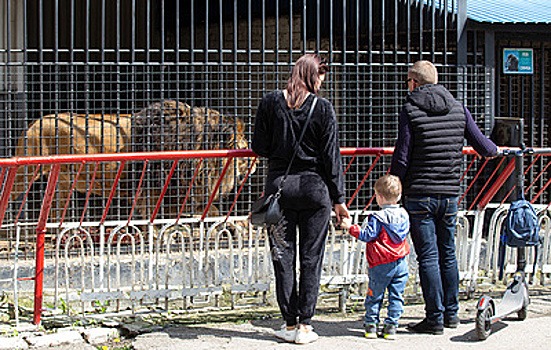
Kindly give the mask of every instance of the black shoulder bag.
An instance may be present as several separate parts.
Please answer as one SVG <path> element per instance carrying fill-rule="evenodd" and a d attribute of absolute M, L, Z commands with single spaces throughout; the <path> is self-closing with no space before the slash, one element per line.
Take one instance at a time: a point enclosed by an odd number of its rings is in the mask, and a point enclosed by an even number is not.
<path fill-rule="evenodd" d="M 289 173 L 294 159 L 298 151 L 299 147 L 308 125 L 318 98 L 315 97 L 300 136 L 295 146 L 295 149 L 285 173 L 279 185 L 276 193 L 268 195 L 264 194 L 252 204 L 251 215 L 251 222 L 253 225 L 276 224 L 284 216 L 279 204 L 279 200 L 283 186 Z"/>

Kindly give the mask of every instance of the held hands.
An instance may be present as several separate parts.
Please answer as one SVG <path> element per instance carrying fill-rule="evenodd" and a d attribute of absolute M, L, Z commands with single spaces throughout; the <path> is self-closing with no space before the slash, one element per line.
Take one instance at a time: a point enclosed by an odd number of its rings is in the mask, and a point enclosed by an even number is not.
<path fill-rule="evenodd" d="M 343 218 L 341 223 L 340 226 L 343 229 L 348 231 L 352 225 L 352 219 L 349 217 L 345 217 L 347 218 Z"/>
<path fill-rule="evenodd" d="M 340 203 L 342 204 L 336 204 L 334 205 L 334 209 L 336 216 L 337 221 L 337 225 L 340 225 L 343 220 L 344 219 L 346 218 L 350 219 L 350 215 L 344 203 Z"/>

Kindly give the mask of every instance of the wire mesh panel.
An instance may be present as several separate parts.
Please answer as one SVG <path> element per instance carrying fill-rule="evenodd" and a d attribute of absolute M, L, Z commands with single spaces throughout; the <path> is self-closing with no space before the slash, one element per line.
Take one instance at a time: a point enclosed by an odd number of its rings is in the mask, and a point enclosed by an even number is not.
<path fill-rule="evenodd" d="M 0 7 L 5 20 L 1 26 L 0 67 L 4 81 L 1 114 L 4 156 L 130 152 L 190 149 L 248 148 L 256 107 L 263 94 L 271 90 L 284 88 L 293 62 L 305 52 L 317 52 L 327 57 L 332 67 L 321 94 L 333 102 L 339 121 L 342 146 L 382 147 L 392 146 L 396 135 L 397 116 L 406 92 L 405 79 L 408 65 L 418 59 L 430 59 L 440 67 L 446 84 L 464 99 L 487 95 L 489 85 L 475 83 L 485 77 L 485 72 L 454 67 L 457 19 L 455 2 L 390 0 L 350 1 L 317 0 L 261 1 L 240 0 L 180 1 L 125 0 L 109 1 L 74 0 L 28 1 L 1 0 Z M 114 163 L 108 170 L 104 164 L 99 169 L 71 167 L 65 170 L 89 180 L 97 174 L 90 213 L 102 210 L 111 182 L 107 179 L 117 170 Z M 121 180 L 121 187 L 135 188 L 145 168 L 144 187 L 160 187 L 157 173 L 170 171 L 170 162 L 155 162 L 144 166 L 135 163 L 135 175 Z M 36 218 L 45 181 L 43 168 L 35 175 L 26 173 L 25 186 L 34 181 L 24 214 L 30 219 Z M 260 163 L 237 206 L 238 212 L 247 212 L 250 199 L 261 191 L 265 164 Z M 186 193 L 196 164 L 178 165 L 173 190 L 166 198 L 179 198 Z M 203 165 L 196 179 L 208 186 L 209 170 L 218 171 L 224 165 L 215 162 Z M 118 209 L 122 218 L 129 208 L 120 192 Z M 194 190 L 190 194 L 195 202 L 205 201 L 205 194 Z M 237 162 L 228 171 L 237 178 L 243 174 Z M 73 196 L 82 196 L 86 191 L 77 184 Z M 488 115 L 476 112 L 482 124 L 488 123 Z M 76 215 L 80 208 L 68 208 L 68 217 Z M 364 164 L 350 170 L 360 173 Z M 228 199 L 235 189 L 225 189 Z M 189 207 L 186 214 L 198 214 Z"/>

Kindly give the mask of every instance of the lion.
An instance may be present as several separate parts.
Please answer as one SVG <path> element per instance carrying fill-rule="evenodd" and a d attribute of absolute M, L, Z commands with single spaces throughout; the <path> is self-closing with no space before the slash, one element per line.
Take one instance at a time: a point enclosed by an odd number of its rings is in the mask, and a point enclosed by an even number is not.
<path fill-rule="evenodd" d="M 165 100 L 148 106 L 136 114 L 116 114 L 94 115 L 63 113 L 46 115 L 32 123 L 19 139 L 15 156 L 44 156 L 64 154 L 85 154 L 188 150 L 227 149 L 248 149 L 248 144 L 245 134 L 245 124 L 241 118 L 225 116 L 216 110 L 202 107 L 191 108 L 188 104 L 172 100 Z M 179 161 L 177 169 L 173 176 L 162 209 L 173 216 L 180 206 L 198 166 L 198 172 L 194 179 L 190 199 L 185 214 L 197 215 L 204 208 L 228 159 L 208 159 L 201 162 L 196 159 Z M 139 215 L 144 219 L 150 216 L 173 161 L 150 161 L 148 165 L 138 206 Z M 75 183 L 80 164 L 61 164 L 57 190 L 58 210 L 63 205 L 74 183 L 76 193 L 86 194 L 94 171 L 94 164 L 87 164 Z M 119 166 L 118 162 L 103 162 L 96 173 L 93 187 L 90 193 L 106 200 L 113 186 Z M 245 158 L 230 159 L 229 169 L 223 178 L 214 200 L 231 192 L 236 187 L 236 182 L 249 171 L 250 160 Z M 135 195 L 143 164 L 132 163 L 126 165 L 118 186 L 120 198 L 127 198 L 128 206 Z M 12 195 L 13 200 L 26 191 L 29 183 L 49 174 L 51 166 L 43 166 L 33 179 L 33 171 L 24 167 L 18 169 Z M 211 214 L 216 214 L 216 208 L 212 208 Z"/>

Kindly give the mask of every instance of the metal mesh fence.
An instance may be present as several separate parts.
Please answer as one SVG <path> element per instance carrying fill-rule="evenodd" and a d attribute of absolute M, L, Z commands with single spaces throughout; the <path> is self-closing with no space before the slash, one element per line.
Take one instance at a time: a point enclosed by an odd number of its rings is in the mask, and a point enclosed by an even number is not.
<path fill-rule="evenodd" d="M 440 69 L 440 81 L 468 106 L 482 128 L 488 133 L 492 124 L 491 98 L 493 71 L 479 66 L 457 67 L 455 62 L 457 15 L 436 1 L 334 1 L 330 0 L 280 1 L 220 1 L 135 0 L 95 1 L 58 0 L 49 2 L 1 0 L 3 18 L 0 70 L 4 80 L 0 111 L 2 152 L 4 156 L 66 153 L 87 154 L 91 153 L 191 149 L 248 148 L 257 104 L 264 93 L 284 87 L 294 60 L 306 52 L 318 52 L 327 58 L 332 68 L 321 93 L 334 104 L 339 120 L 341 147 L 386 147 L 394 145 L 398 115 L 407 90 L 404 82 L 409 64 L 418 59 L 431 59 Z M 236 213 L 247 213 L 250 201 L 262 190 L 264 164 L 260 163 L 241 196 Z M 180 199 L 185 193 L 193 175 L 194 163 L 179 167 L 180 181 L 168 198 Z M 145 187 L 158 188 L 160 173 L 171 166 L 170 161 L 147 164 Z M 26 215 L 36 218 L 46 178 L 38 178 L 27 204 Z M 347 177 L 347 190 L 351 191 L 370 165 L 368 158 L 354 164 Z M 109 173 L 116 170 L 101 165 L 96 194 L 110 191 Z M 135 188 L 144 164 L 133 164 L 134 175 L 121 180 L 121 187 Z M 206 202 L 205 192 L 194 188 L 190 194 L 198 204 Z M 90 211 L 103 209 L 105 199 L 99 194 L 90 205 Z M 129 207 L 121 201 L 112 215 L 122 218 Z M 389 168 L 388 160 L 384 159 L 377 166 L 374 174 L 382 174 Z M 219 200 L 231 203 L 235 188 L 221 195 Z M 89 180 L 93 177 L 93 168 L 84 168 L 81 174 Z M 369 183 L 359 197 L 364 199 L 371 196 Z M 242 173 L 236 163 L 230 171 L 237 177 Z M 207 166 L 219 171 L 222 164 L 213 162 Z M 450 8 L 456 8 L 456 1 L 449 1 Z M 145 115 L 146 122 L 136 124 Z M 80 211 L 74 207 L 73 217 Z M 71 173 L 80 171 L 72 166 Z M 82 196 L 77 190 L 72 196 Z"/>

